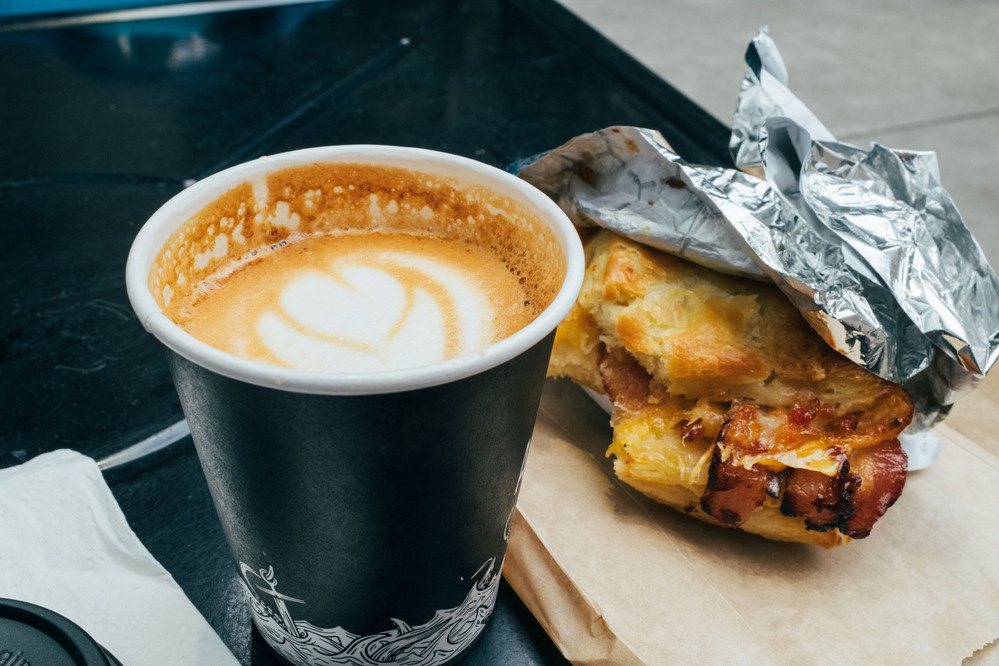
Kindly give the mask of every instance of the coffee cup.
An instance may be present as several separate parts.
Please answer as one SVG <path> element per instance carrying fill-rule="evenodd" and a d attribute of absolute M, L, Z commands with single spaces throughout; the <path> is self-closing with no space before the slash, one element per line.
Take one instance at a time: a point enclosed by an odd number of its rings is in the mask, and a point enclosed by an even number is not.
<path fill-rule="evenodd" d="M 163 205 L 140 230 L 130 251 L 125 278 L 130 300 L 145 328 L 161 341 L 254 623 L 273 651 L 292 664 L 447 663 L 461 658 L 480 636 L 494 607 L 510 527 L 556 327 L 571 307 L 583 280 L 583 254 L 576 232 L 562 211 L 543 194 L 510 174 L 466 158 L 420 149 L 384 146 L 341 146 L 308 149 L 261 158 L 200 180 Z"/>

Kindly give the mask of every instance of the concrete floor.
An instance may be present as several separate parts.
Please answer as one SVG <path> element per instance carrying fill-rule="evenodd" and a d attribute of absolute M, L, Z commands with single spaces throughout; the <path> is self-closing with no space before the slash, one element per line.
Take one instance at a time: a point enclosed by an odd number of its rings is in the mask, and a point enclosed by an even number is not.
<path fill-rule="evenodd" d="M 866 148 L 873 140 L 893 148 L 936 151 L 942 180 L 994 267 L 999 267 L 999 226 L 994 219 L 999 207 L 999 74 L 999 3 L 976 0 L 883 0 L 877 3 L 849 0 L 832 3 L 810 3 L 780 0 L 561 0 L 563 4 L 726 124 L 730 124 L 746 66 L 743 57 L 749 41 L 766 25 L 787 64 L 791 90 L 815 113 L 837 138 Z"/>

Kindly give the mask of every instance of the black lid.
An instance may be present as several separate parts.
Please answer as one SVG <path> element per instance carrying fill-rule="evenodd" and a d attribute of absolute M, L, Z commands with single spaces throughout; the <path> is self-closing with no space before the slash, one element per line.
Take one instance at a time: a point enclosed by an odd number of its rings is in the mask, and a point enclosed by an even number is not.
<path fill-rule="evenodd" d="M 119 662 L 103 648 L 80 627 L 60 614 L 30 603 L 0 598 L 0 666 L 122 666 Z"/>

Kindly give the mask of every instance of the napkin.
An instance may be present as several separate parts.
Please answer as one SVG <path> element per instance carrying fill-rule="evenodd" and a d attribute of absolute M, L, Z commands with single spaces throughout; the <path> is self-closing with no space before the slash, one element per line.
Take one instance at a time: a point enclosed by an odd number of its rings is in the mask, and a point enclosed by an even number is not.
<path fill-rule="evenodd" d="M 155 664 L 216 665 L 237 664 L 236 659 L 166 570 L 152 556 L 133 533 L 93 459 L 69 450 L 57 450 L 0 472 L 0 596 L 44 606 L 75 622 L 124 664 Z"/>

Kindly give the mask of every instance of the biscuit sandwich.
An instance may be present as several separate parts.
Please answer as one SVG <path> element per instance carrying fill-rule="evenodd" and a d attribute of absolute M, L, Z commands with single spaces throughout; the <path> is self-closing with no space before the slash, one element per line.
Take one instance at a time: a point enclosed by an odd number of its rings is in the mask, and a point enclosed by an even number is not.
<path fill-rule="evenodd" d="M 651 498 L 709 522 L 758 534 L 769 539 L 810 543 L 829 547 L 867 536 L 878 519 L 900 496 L 906 479 L 907 459 L 898 438 L 913 416 L 913 402 L 902 386 L 883 380 L 830 348 L 775 285 L 722 274 L 604 230 L 583 230 L 588 265 L 583 287 L 574 308 L 557 329 L 549 376 L 566 377 L 611 401 L 613 438 L 607 452 L 618 478 Z"/>

